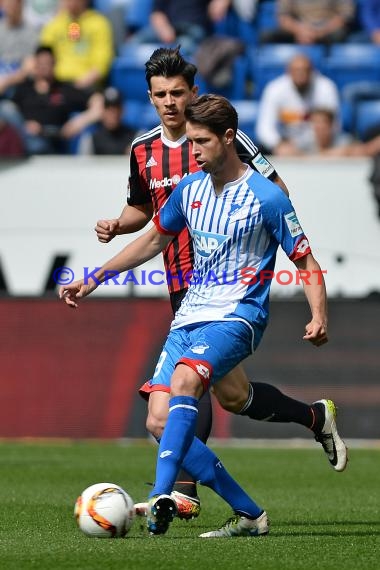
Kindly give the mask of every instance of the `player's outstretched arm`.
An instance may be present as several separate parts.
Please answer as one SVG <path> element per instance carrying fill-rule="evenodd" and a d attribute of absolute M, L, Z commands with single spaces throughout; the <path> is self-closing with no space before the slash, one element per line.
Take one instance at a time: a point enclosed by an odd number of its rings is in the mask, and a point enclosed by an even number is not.
<path fill-rule="evenodd" d="M 153 214 L 153 209 L 152 204 L 145 204 L 141 205 L 125 206 L 119 218 L 114 219 L 100 220 L 97 223 L 94 229 L 98 239 L 102 243 L 108 243 L 117 235 L 132 233 L 140 230 L 146 226 L 151 219 Z"/>
<path fill-rule="evenodd" d="M 327 332 L 327 298 L 324 278 L 320 266 L 311 253 L 294 262 L 300 272 L 300 278 L 302 279 L 305 293 L 307 299 L 311 310 L 312 318 L 310 322 L 306 324 L 303 339 L 309 341 L 316 346 L 320 346 L 324 344 L 328 341 Z"/>
<path fill-rule="evenodd" d="M 86 281 L 82 280 L 76 281 L 71 284 L 59 287 L 59 297 L 69 306 L 73 308 L 78 308 L 78 300 L 92 293 L 100 284 L 109 279 L 111 279 L 123 272 L 136 267 L 151 259 L 164 249 L 171 240 L 172 236 L 159 233 L 154 225 L 154 227 L 125 247 L 117 254 L 103 265 L 98 271 L 93 273 Z"/>

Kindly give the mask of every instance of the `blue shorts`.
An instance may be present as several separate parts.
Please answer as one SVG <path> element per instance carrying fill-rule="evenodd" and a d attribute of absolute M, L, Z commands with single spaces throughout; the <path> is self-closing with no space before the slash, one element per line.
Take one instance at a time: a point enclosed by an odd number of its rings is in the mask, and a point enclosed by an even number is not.
<path fill-rule="evenodd" d="M 182 363 L 191 367 L 199 376 L 205 390 L 222 378 L 239 363 L 253 352 L 252 331 L 248 325 L 241 321 L 219 321 L 215 322 L 197 323 L 172 330 L 168 336 L 160 356 L 152 379 L 144 384 L 139 391 L 144 398 L 148 398 L 151 391 L 161 391 L 170 392 L 170 384 L 172 375 L 177 364 Z M 255 347 L 259 339 L 255 338 Z"/>

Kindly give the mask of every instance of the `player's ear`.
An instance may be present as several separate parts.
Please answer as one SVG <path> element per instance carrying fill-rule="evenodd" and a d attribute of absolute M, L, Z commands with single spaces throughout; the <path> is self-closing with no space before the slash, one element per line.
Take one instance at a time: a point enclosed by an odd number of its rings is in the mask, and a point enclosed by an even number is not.
<path fill-rule="evenodd" d="M 224 139 L 226 143 L 227 144 L 231 144 L 234 142 L 235 136 L 234 130 L 232 128 L 228 128 L 230 129 L 227 129 L 224 135 Z"/>
<path fill-rule="evenodd" d="M 154 105 L 153 98 L 152 100 L 152 95 L 150 90 L 147 91 L 149 99 L 149 100 L 152 105 Z"/>
<path fill-rule="evenodd" d="M 198 98 L 199 91 L 199 87 L 198 85 L 194 85 L 191 90 L 192 94 L 192 97 L 193 101 L 197 96 Z"/>

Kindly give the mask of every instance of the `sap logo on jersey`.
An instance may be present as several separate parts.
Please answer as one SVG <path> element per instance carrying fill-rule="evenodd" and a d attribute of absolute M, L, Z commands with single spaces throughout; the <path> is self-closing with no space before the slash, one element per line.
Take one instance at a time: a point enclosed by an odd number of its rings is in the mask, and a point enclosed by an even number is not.
<path fill-rule="evenodd" d="M 228 236 L 222 235 L 205 232 L 202 232 L 197 230 L 193 230 L 193 236 L 195 241 L 197 252 L 200 256 L 204 257 L 208 257 L 212 253 L 230 237 Z"/>

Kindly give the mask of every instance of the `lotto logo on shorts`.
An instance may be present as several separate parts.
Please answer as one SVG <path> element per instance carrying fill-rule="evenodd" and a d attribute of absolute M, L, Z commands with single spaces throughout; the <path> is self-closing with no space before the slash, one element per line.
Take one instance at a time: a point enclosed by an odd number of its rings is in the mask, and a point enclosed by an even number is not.
<path fill-rule="evenodd" d="M 199 363 L 199 364 L 196 365 L 196 370 L 199 375 L 203 378 L 207 380 L 208 380 L 210 376 L 210 372 L 208 368 L 204 365 Z"/>

